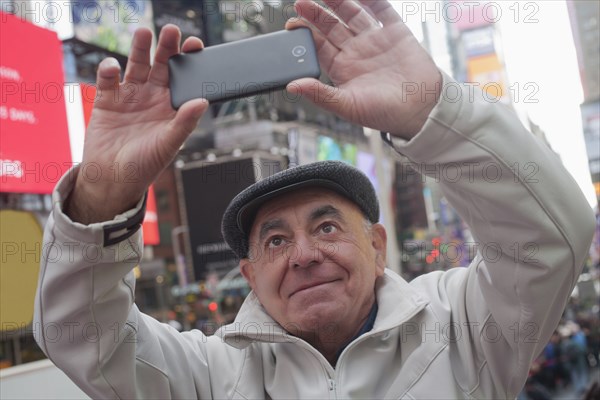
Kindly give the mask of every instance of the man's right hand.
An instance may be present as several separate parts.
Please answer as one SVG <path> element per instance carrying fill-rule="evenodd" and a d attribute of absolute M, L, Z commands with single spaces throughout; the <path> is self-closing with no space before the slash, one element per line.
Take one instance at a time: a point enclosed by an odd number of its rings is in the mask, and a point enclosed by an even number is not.
<path fill-rule="evenodd" d="M 169 78 L 167 60 L 180 52 L 181 33 L 175 25 L 167 25 L 161 30 L 153 65 L 149 64 L 152 33 L 147 29 L 140 29 L 135 32 L 123 82 L 120 82 L 120 67 L 115 59 L 105 59 L 99 66 L 97 74 L 97 97 L 86 134 L 82 165 L 77 176 L 74 189 L 67 202 L 65 212 L 72 220 L 85 224 L 110 220 L 119 214 L 135 206 L 152 182 L 172 160 L 207 108 L 209 103 L 203 99 L 190 100 L 177 111 L 172 108 L 170 103 Z M 202 50 L 203 44 L 199 38 L 190 38 L 182 45 L 182 51 L 187 52 Z"/>

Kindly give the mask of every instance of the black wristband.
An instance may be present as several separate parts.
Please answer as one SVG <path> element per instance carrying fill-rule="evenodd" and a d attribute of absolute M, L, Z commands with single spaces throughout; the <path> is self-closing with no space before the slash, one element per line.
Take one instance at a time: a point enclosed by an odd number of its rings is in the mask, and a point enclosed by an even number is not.
<path fill-rule="evenodd" d="M 383 141 L 393 148 L 394 147 L 393 144 L 390 134 L 386 132 L 380 131 L 381 137 Z"/>
<path fill-rule="evenodd" d="M 116 244 L 130 237 L 138 231 L 141 226 L 145 216 L 148 193 L 147 191 L 144 196 L 142 207 L 138 211 L 137 213 L 123 222 L 112 225 L 108 225 L 103 227 L 104 234 L 103 242 L 104 247 Z"/>

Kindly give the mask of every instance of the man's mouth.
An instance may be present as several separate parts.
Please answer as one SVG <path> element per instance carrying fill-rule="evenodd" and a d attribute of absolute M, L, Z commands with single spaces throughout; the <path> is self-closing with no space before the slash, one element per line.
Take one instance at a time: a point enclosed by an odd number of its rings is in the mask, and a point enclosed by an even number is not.
<path fill-rule="evenodd" d="M 332 279 L 334 280 L 321 281 L 304 284 L 295 289 L 290 295 L 289 297 L 291 297 L 296 294 L 303 291 L 314 288 L 332 283 L 337 281 L 340 279 Z"/>

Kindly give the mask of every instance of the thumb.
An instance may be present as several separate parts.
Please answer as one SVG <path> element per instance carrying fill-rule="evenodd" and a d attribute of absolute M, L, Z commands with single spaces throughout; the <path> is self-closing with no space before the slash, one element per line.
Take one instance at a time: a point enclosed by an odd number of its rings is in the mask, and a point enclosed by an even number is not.
<path fill-rule="evenodd" d="M 306 98 L 317 105 L 331 112 L 338 114 L 343 115 L 346 107 L 342 89 L 325 84 L 316 79 L 310 78 L 303 78 L 289 83 L 286 89 L 289 93 Z"/>
<path fill-rule="evenodd" d="M 181 106 L 177 112 L 175 117 L 172 122 L 173 130 L 172 139 L 176 141 L 176 148 L 179 148 L 192 131 L 196 128 L 199 120 L 206 111 L 209 104 L 206 99 L 195 99 L 187 102 Z"/>

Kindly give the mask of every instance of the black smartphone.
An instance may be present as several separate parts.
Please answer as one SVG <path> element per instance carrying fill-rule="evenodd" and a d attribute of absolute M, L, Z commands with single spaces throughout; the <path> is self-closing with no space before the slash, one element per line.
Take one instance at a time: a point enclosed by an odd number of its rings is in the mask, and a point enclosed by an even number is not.
<path fill-rule="evenodd" d="M 285 30 L 214 46 L 210 46 L 198 52 L 175 55 L 169 59 L 170 88 L 172 105 L 176 110 L 187 101 L 196 98 L 204 98 L 214 103 L 251 96 L 284 88 L 293 80 L 308 77 L 318 78 L 321 72 L 311 31 L 306 27 L 292 30 Z"/>

